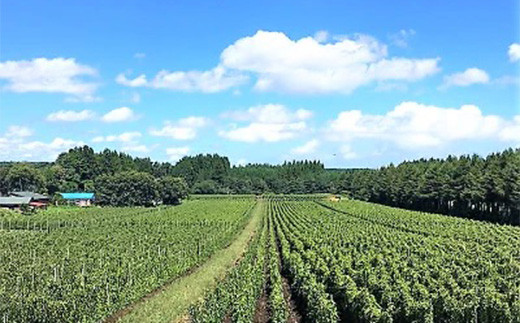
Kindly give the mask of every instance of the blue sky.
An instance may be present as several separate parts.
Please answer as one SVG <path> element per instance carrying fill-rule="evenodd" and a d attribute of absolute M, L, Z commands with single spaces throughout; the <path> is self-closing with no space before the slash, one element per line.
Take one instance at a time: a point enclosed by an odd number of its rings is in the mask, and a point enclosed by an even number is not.
<path fill-rule="evenodd" d="M 162 161 L 174 161 L 183 155 L 215 152 L 229 156 L 232 163 L 257 162 L 278 163 L 288 159 L 320 159 L 329 167 L 374 167 L 420 157 L 443 157 L 449 154 L 486 153 L 520 145 L 520 99 L 519 84 L 520 50 L 519 1 L 435 1 L 265 1 L 256 3 L 241 1 L 84 1 L 19 1 L 5 0 L 0 5 L 0 160 L 53 160 L 58 153 L 79 144 L 88 144 L 100 151 L 106 147 Z"/>

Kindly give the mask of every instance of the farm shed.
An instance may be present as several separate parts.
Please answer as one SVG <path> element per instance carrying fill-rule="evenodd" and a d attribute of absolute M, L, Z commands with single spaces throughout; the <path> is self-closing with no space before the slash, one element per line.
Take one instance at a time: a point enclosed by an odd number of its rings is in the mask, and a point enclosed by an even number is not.
<path fill-rule="evenodd" d="M 32 199 L 31 197 L 15 197 L 11 196 L 9 197 L 0 197 L 0 208 L 17 209 L 21 209 L 21 207 L 25 205 L 28 207 Z"/>
<path fill-rule="evenodd" d="M 46 195 L 38 193 L 27 191 L 14 191 L 9 194 L 10 196 L 15 197 L 31 197 L 33 202 L 43 203 L 47 204 L 50 201 L 50 197 Z"/>
<path fill-rule="evenodd" d="M 94 193 L 60 193 L 61 196 L 67 201 L 73 203 L 78 206 L 84 207 L 92 205 L 93 201 L 94 201 L 95 197 Z"/>

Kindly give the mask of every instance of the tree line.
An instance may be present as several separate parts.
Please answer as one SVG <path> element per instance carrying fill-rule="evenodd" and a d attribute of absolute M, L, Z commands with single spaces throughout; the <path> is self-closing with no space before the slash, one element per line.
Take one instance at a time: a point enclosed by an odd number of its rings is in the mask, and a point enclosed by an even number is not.
<path fill-rule="evenodd" d="M 425 159 L 403 162 L 397 166 L 391 165 L 375 170 L 362 170 L 345 174 L 343 189 L 348 192 L 354 198 L 404 208 L 428 212 L 432 212 L 509 224 L 520 224 L 520 149 L 509 149 L 499 153 L 493 153 L 484 158 L 477 155 L 456 157 L 450 156 L 445 159 Z"/>
<path fill-rule="evenodd" d="M 320 161 L 307 160 L 285 162 L 279 165 L 261 164 L 249 164 L 241 166 L 231 166 L 228 158 L 217 154 L 202 154 L 184 157 L 174 164 L 166 162 L 155 162 L 148 158 L 135 158 L 127 154 L 107 149 L 97 153 L 89 146 L 75 148 L 59 155 L 54 163 L 0 163 L 0 193 L 17 190 L 28 190 L 51 194 L 58 192 L 82 191 L 95 192 L 98 204 L 111 205 L 154 205 L 158 203 L 176 204 L 189 193 L 202 194 L 254 194 L 271 193 L 294 194 L 319 193 L 343 193 L 357 199 L 410 209 L 447 214 L 501 223 L 520 224 L 520 149 L 510 149 L 484 157 L 476 156 L 450 156 L 444 159 L 423 159 L 404 162 L 396 166 L 392 164 L 378 169 L 326 169 Z"/>

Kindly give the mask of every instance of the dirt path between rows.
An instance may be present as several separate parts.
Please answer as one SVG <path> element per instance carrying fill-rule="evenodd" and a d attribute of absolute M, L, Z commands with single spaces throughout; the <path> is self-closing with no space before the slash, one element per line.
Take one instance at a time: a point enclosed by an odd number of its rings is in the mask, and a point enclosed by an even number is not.
<path fill-rule="evenodd" d="M 119 311 L 105 320 L 105 323 L 120 322 L 137 322 L 141 323 L 150 322 L 170 322 L 185 321 L 185 314 L 190 305 L 203 298 L 206 291 L 215 286 L 218 280 L 224 277 L 226 273 L 240 258 L 244 254 L 251 239 L 257 233 L 262 216 L 263 206 L 264 201 L 258 201 L 252 211 L 251 218 L 243 230 L 228 247 L 218 251 L 207 261 L 187 274 L 156 290 L 146 296 L 139 301 Z"/>

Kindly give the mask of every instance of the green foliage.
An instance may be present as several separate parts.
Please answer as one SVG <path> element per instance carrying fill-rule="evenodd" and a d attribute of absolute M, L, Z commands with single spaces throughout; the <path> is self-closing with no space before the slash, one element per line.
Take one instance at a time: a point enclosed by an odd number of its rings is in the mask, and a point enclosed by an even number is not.
<path fill-rule="evenodd" d="M 154 177 L 147 173 L 132 171 L 117 173 L 113 175 L 102 175 L 97 178 L 95 183 L 96 189 L 96 202 L 101 205 L 124 206 L 153 206 L 159 201 L 159 186 Z M 169 191 L 169 194 L 174 193 Z"/>
<path fill-rule="evenodd" d="M 501 153 L 495 153 L 483 158 L 476 156 L 463 156 L 459 158 L 451 156 L 445 159 L 424 159 L 408 162 L 404 162 L 397 166 L 390 165 L 376 170 L 363 170 L 345 173 L 343 187 L 353 198 L 399 207 L 429 212 L 433 212 L 501 223 L 514 224 L 520 224 L 520 149 L 509 149 Z"/>
<path fill-rule="evenodd" d="M 180 206 L 157 209 L 127 208 L 51 208 L 31 217 L 23 216 L 14 212 L 0 210 L 0 317 L 3 322 L 100 322 L 114 312 L 139 299 L 154 289 L 179 276 L 205 261 L 217 251 L 228 245 L 248 220 L 247 214 L 254 203 L 252 199 L 245 200 L 200 200 L 184 203 Z"/>
<path fill-rule="evenodd" d="M 181 200 L 185 199 L 188 195 L 188 187 L 186 182 L 183 178 L 170 176 L 166 176 L 158 179 L 159 192 L 161 199 L 164 204 L 175 205 L 180 204 Z"/>
<path fill-rule="evenodd" d="M 265 284 L 264 266 L 266 258 L 267 228 L 264 216 L 264 224 L 260 230 L 260 234 L 256 235 L 240 263 L 227 274 L 224 280 L 220 281 L 215 289 L 206 295 L 203 301 L 195 304 L 189 310 L 192 322 L 222 322 L 227 315 L 232 322 L 252 322 L 254 317 L 257 301 L 261 294 Z"/>
<path fill-rule="evenodd" d="M 9 191 L 42 191 L 45 186 L 45 179 L 39 170 L 32 166 L 28 164 L 19 163 L 21 164 L 15 164 L 8 168 L 8 172 L 4 171 L 4 177 L 3 181 L 8 188 Z"/>
<path fill-rule="evenodd" d="M 481 222 L 403 210 L 369 203 L 353 201 L 331 202 L 296 202 L 286 199 L 271 200 L 271 208 L 282 251 L 282 262 L 287 273 L 294 281 L 293 287 L 306 305 L 305 316 L 312 321 L 329 317 L 323 321 L 334 322 L 334 317 L 330 314 L 336 309 L 342 321 L 371 322 L 519 322 L 518 305 L 520 294 L 518 273 L 520 269 L 520 230 L 516 227 L 496 225 Z M 326 301 L 333 299 L 333 308 Z"/>

